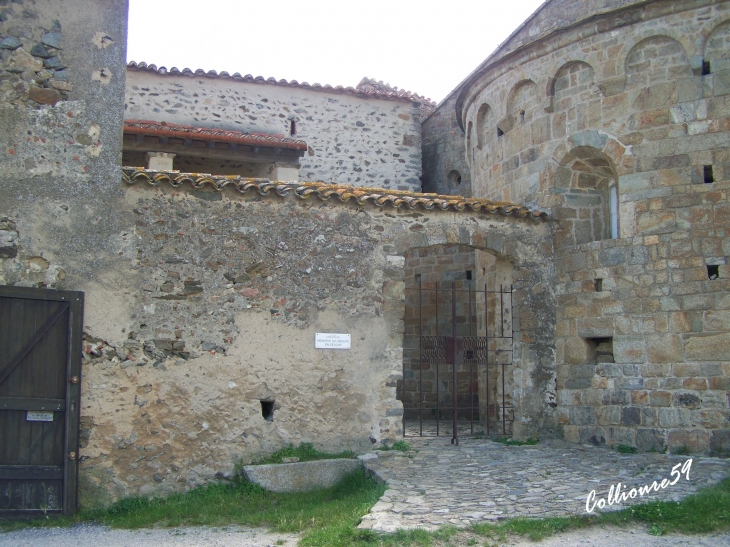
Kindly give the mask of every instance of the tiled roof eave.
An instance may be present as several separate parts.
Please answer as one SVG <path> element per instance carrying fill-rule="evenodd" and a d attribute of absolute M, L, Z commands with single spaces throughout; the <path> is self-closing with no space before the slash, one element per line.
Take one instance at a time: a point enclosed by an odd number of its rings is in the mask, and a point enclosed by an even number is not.
<path fill-rule="evenodd" d="M 279 135 L 273 135 L 254 133 L 243 133 L 238 131 L 203 128 L 144 120 L 125 120 L 123 132 L 127 134 L 145 135 L 208 141 L 278 148 L 282 148 L 303 151 L 307 151 L 307 145 L 305 141 L 289 138 Z"/>
<path fill-rule="evenodd" d="M 418 209 L 495 214 L 538 221 L 550 218 L 546 212 L 507 202 L 498 202 L 489 200 L 437 194 L 409 192 L 331 184 L 319 182 L 291 182 L 236 176 L 223 176 L 200 173 L 181 173 L 177 171 L 155 171 L 132 167 L 123 167 L 123 181 L 130 185 L 143 181 L 154 186 L 164 183 L 176 188 L 187 184 L 196 189 L 211 187 L 215 190 L 222 191 L 227 187 L 231 187 L 242 194 L 253 191 L 261 195 L 268 195 L 272 193 L 281 197 L 292 195 L 301 199 L 307 199 L 313 196 L 323 201 L 328 201 L 332 196 L 344 202 L 354 199 L 360 206 L 369 203 L 380 207 L 391 206 L 398 209 L 405 207 L 412 210 Z"/>

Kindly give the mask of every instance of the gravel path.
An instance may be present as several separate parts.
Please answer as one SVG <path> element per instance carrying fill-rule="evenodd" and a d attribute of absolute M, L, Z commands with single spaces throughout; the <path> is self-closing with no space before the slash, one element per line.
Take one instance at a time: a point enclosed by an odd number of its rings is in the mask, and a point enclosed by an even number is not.
<path fill-rule="evenodd" d="M 562 534 L 545 540 L 539 543 L 523 540 L 504 544 L 511 547 L 624 547 L 628 546 L 645 547 L 730 547 L 730 534 L 714 534 L 695 536 L 678 535 L 654 536 L 647 534 L 645 530 L 638 528 L 623 529 L 619 528 L 595 528 Z"/>
<path fill-rule="evenodd" d="M 83 525 L 69 528 L 29 529 L 7 533 L 0 533 L 0 547 L 242 547 L 273 547 L 278 545 L 296 547 L 298 537 L 291 534 L 275 534 L 259 529 L 247 529 L 233 526 L 220 528 L 196 527 L 171 529 L 123 530 L 112 530 L 104 526 Z M 730 547 L 730 533 L 696 536 L 674 535 L 658 537 L 648 535 L 644 529 L 637 527 L 628 529 L 618 528 L 595 528 L 562 534 L 538 543 L 522 539 L 512 539 L 499 545 L 507 547 L 622 547 L 629 545 L 644 547 Z M 467 545 L 468 537 L 460 541 L 452 541 L 451 545 L 458 547 Z M 485 545 L 484 538 L 475 537 L 478 546 Z"/>
<path fill-rule="evenodd" d="M 265 547 L 278 545 L 293 547 L 297 545 L 298 535 L 273 533 L 260 529 L 248 529 L 236 526 L 220 527 L 194 527 L 163 529 L 121 530 L 96 525 L 81 525 L 68 528 L 32 528 L 0 534 L 0 547 L 190 547 Z"/>

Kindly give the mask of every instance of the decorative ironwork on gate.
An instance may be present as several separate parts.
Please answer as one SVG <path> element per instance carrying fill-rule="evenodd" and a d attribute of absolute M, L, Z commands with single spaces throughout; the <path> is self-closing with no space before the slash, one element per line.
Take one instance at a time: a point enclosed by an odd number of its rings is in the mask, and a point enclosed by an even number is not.
<path fill-rule="evenodd" d="M 403 428 L 404 436 L 432 436 L 451 435 L 451 444 L 458 444 L 459 435 L 489 434 L 510 435 L 514 414 L 511 392 L 512 378 L 512 289 L 500 286 L 499 290 L 476 290 L 472 281 L 455 281 L 447 284 L 421 283 L 419 278 L 418 286 L 406 289 L 406 310 L 404 344 L 403 379 L 400 386 L 399 395 L 404 405 Z"/>

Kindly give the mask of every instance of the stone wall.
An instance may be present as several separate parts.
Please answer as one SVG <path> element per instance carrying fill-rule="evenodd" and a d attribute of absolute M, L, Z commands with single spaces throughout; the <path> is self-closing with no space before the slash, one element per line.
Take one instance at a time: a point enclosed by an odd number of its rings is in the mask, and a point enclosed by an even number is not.
<path fill-rule="evenodd" d="M 313 187 L 285 187 L 242 181 L 237 192 L 231 178 L 211 179 L 130 171 L 134 184 L 124 182 L 114 208 L 129 213 L 128 223 L 111 236 L 117 246 L 113 262 L 101 264 L 86 284 L 71 276 L 56 281 L 57 288 L 84 289 L 87 301 L 82 384 L 80 491 L 83 506 L 105 504 L 126 495 L 160 495 L 230 476 L 236 463 L 249 461 L 289 443 L 312 441 L 318 448 L 366 451 L 376 442 L 396 440 L 401 433 L 402 406 L 395 396 L 402 369 L 405 255 L 411 248 L 462 244 L 535 264 L 534 251 L 549 233 L 545 222 L 486 213 L 382 208 L 367 203 L 302 199 Z M 352 334 L 352 350 L 314 349 L 316 332 L 342 332 Z M 21 207 L 11 210 L 7 224 L 24 240 L 28 213 Z M 35 271 L 14 269 L 8 284 L 38 283 Z M 80 256 L 70 248 L 53 263 L 70 272 Z M 43 226 L 50 231 L 65 221 L 49 215 Z M 94 224 L 76 236 L 89 241 Z M 48 244 L 46 236 L 35 243 L 42 250 Z"/>
<path fill-rule="evenodd" d="M 545 409 L 547 419 L 542 426 L 576 442 L 637 446 L 642 449 L 730 450 L 728 385 L 730 361 L 718 348 L 726 343 L 730 326 L 725 319 L 729 303 L 726 199 L 729 186 L 727 144 L 730 138 L 727 65 L 730 3 L 652 1 L 595 17 L 528 43 L 486 66 L 461 95 L 474 195 L 551 208 L 555 222 L 555 293 L 557 301 L 557 407 Z"/>
<path fill-rule="evenodd" d="M 423 184 L 423 191 L 447 195 L 461 195 L 470 197 L 472 193 L 469 167 L 465 160 L 464 145 L 464 133 L 459 126 L 455 114 L 455 108 L 457 93 L 453 91 L 422 124 Z"/>
<path fill-rule="evenodd" d="M 308 150 L 300 162 L 299 180 L 413 191 L 421 191 L 420 104 L 405 99 L 389 100 L 273 83 L 237 81 L 230 78 L 167 74 L 163 75 L 147 70 L 128 69 L 125 118 L 161 121 L 201 127 L 290 135 L 293 121 L 296 138 L 307 142 Z"/>
<path fill-rule="evenodd" d="M 133 494 L 156 494 L 188 488 L 231 473 L 238 460 L 245 463 L 288 444 L 308 441 L 323 449 L 363 451 L 382 439 L 395 440 L 400 432 L 400 405 L 395 399 L 395 384 L 400 373 L 399 317 L 393 315 L 384 302 L 383 283 L 399 283 L 401 274 L 393 269 L 394 282 L 382 273 L 389 260 L 370 235 L 374 219 L 354 208 L 322 208 L 319 203 L 255 197 L 240 198 L 231 191 L 177 191 L 171 187 L 152 189 L 144 181 L 127 189 L 123 206 L 135 212 L 129 251 L 116 266 L 140 284 L 123 283 L 113 310 L 120 327 L 104 336 L 100 328 L 91 328 L 87 334 L 87 356 L 82 387 L 84 437 L 81 469 L 86 503 Z M 351 333 L 352 350 L 314 349 L 315 332 Z"/>
<path fill-rule="evenodd" d="M 0 182 L 0 284 L 78 290 L 85 292 L 79 490 L 82 507 L 106 504 L 125 495 L 160 495 L 231 475 L 235 465 L 291 443 L 312 440 L 318 448 L 364 450 L 381 441 L 398 439 L 403 405 L 395 398 L 402 369 L 405 255 L 411 249 L 457 244 L 507 257 L 527 268 L 537 268 L 549 231 L 547 223 L 519 207 L 498 208 L 487 203 L 436 202 L 408 193 L 345 200 L 352 187 L 326 202 L 334 189 L 170 174 L 127 172 L 124 182 L 120 166 L 125 63 L 126 4 L 118 2 L 88 2 L 71 11 L 61 2 L 40 0 L 25 7 L 17 1 L 3 8 L 5 43 L 6 80 L 13 79 L 17 89 L 0 106 L 0 126 L 7 139 Z M 333 107 L 354 128 L 384 131 L 382 152 L 388 171 L 352 182 L 387 185 L 417 186 L 410 178 L 419 172 L 418 123 L 412 104 L 306 91 L 307 116 Z M 351 333 L 352 350 L 314 349 L 316 332 Z M 352 134 L 341 150 L 368 150 Z M 55 52 L 60 66 L 41 68 L 45 54 Z M 359 165 L 342 163 L 341 172 L 357 179 Z M 343 132 L 331 127 L 321 138 L 332 144 Z M 14 71 L 18 57 L 30 63 L 28 70 Z M 381 207 L 372 204 L 375 197 L 385 199 Z M 159 80 L 174 88 L 174 78 Z"/>
<path fill-rule="evenodd" d="M 0 283 L 55 287 L 64 282 L 75 288 L 93 282 L 101 264 L 108 263 L 116 254 L 118 242 L 107 229 L 116 223 L 120 213 L 111 203 L 121 194 L 119 189 L 122 117 L 126 39 L 126 2 L 80 2 L 77 9 L 69 10 L 63 1 L 38 0 L 33 2 L 16 1 L 0 7 L 2 43 L 0 50 L 2 77 L 0 105 L 0 124 L 5 144 L 0 153 L 0 250 Z M 81 232 L 88 232 L 88 237 L 79 238 Z"/>

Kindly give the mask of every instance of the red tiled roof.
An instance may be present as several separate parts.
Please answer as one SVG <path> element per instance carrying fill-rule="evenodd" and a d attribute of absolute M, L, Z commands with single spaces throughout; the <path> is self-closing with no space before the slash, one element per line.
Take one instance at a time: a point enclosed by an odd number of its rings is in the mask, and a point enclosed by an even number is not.
<path fill-rule="evenodd" d="M 265 146 L 298 150 L 307 150 L 307 145 L 305 141 L 285 137 L 281 135 L 254 133 L 244 133 L 239 131 L 204 128 L 147 120 L 124 120 L 124 133 L 163 136 L 180 138 L 241 144 L 253 146 Z"/>
<path fill-rule="evenodd" d="M 169 70 L 165 67 L 160 67 L 142 62 L 129 61 L 126 69 L 155 73 L 159 75 L 170 75 L 194 77 L 205 77 L 215 79 L 225 79 L 252 83 L 267 84 L 308 89 L 327 92 L 352 95 L 362 97 L 415 102 L 435 107 L 435 103 L 431 100 L 412 92 L 399 89 L 365 77 L 356 88 L 350 87 L 323 85 L 317 83 L 311 84 L 304 82 L 300 83 L 295 80 L 276 79 L 272 77 L 266 78 L 262 76 L 253 76 L 249 74 L 243 76 L 239 73 L 230 74 L 225 71 L 219 73 L 214 70 L 205 71 L 200 68 L 194 71 L 188 68 L 180 70 L 175 67 Z"/>
<path fill-rule="evenodd" d="M 272 181 L 268 179 L 213 175 L 201 173 L 181 173 L 177 171 L 156 171 L 133 167 L 123 167 L 123 181 L 131 185 L 142 181 L 154 186 L 165 182 L 176 189 L 188 183 L 194 188 L 200 188 L 207 185 L 218 191 L 223 191 L 228 186 L 243 194 L 252 190 L 261 195 L 268 195 L 272 192 L 281 197 L 292 195 L 300 199 L 307 199 L 313 195 L 322 201 L 327 201 L 333 197 L 344 203 L 352 199 L 361 205 L 369 202 L 379 207 L 391 206 L 397 209 L 406 207 L 412 210 L 420 208 L 459 212 L 469 212 L 501 215 L 536 220 L 546 220 L 550 218 L 546 212 L 507 202 L 498 202 L 485 199 L 467 198 L 460 196 L 400 191 L 316 182 L 290 182 Z"/>

